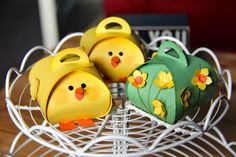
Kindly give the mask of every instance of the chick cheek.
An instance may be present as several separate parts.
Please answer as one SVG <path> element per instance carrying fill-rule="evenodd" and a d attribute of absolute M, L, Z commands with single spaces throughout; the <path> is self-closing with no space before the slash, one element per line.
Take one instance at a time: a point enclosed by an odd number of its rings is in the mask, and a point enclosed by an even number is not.
<path fill-rule="evenodd" d="M 76 99 L 78 99 L 80 101 L 83 99 L 84 95 L 84 89 L 80 87 L 81 88 L 77 88 L 75 91 L 75 95 Z"/>

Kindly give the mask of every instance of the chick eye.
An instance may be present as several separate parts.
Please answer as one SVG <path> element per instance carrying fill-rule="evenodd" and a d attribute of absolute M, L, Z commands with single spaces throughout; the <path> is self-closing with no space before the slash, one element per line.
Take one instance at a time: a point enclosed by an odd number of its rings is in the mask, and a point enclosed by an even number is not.
<path fill-rule="evenodd" d="M 107 53 L 109 54 L 107 55 L 112 56 L 113 53 L 111 51 Z"/>
<path fill-rule="evenodd" d="M 119 52 L 119 55 L 122 56 L 123 56 L 123 52 Z"/>
<path fill-rule="evenodd" d="M 68 88 L 71 92 L 74 88 L 73 86 L 68 86 Z"/>
<path fill-rule="evenodd" d="M 82 83 L 81 86 L 82 88 L 86 88 L 86 84 L 84 83 Z"/>

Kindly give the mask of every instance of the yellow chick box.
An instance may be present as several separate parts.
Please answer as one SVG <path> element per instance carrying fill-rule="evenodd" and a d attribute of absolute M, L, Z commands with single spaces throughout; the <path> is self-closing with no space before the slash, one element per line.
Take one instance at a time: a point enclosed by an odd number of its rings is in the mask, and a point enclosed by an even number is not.
<path fill-rule="evenodd" d="M 96 28 L 92 28 L 85 32 L 81 39 L 80 44 L 81 48 L 86 52 L 92 62 L 94 62 L 97 68 L 108 82 L 125 82 L 129 74 L 138 66 L 144 63 L 146 59 L 145 53 L 144 53 L 142 44 L 141 44 L 136 35 L 132 32 L 131 28 L 127 22 L 123 19 L 118 17 L 110 17 L 101 21 Z"/>
<path fill-rule="evenodd" d="M 30 70 L 29 79 L 31 96 L 33 100 L 37 100 L 42 110 L 44 115 L 51 124 L 58 123 L 62 131 L 74 129 L 76 127 L 76 123 L 81 126 L 94 126 L 95 124 L 92 118 L 102 117 L 109 113 L 112 106 L 112 99 L 109 90 L 95 68 L 93 63 L 91 63 L 86 53 L 79 48 L 70 48 L 59 52 L 53 56 L 48 56 L 35 63 Z"/>

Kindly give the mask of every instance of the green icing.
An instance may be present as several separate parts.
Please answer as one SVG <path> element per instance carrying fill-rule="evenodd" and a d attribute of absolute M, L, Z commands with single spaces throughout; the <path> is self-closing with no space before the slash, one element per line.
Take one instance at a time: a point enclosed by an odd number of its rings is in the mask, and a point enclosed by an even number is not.
<path fill-rule="evenodd" d="M 174 91 L 175 93 L 174 87 L 169 89 L 161 89 L 156 85 L 154 84 L 154 80 L 157 79 L 160 71 L 169 72 L 168 68 L 164 65 L 158 64 L 149 64 L 149 65 L 142 68 L 141 69 L 147 68 L 145 69 L 149 70 L 147 69 L 152 69 L 152 76 L 153 76 L 150 83 L 151 84 L 151 88 L 147 91 L 150 91 L 145 93 L 149 94 L 144 98 L 148 98 L 147 104 L 151 107 L 152 110 L 149 113 L 156 116 L 156 115 L 154 112 L 154 108 L 152 104 L 152 101 L 157 99 L 164 103 L 167 113 L 164 119 L 163 120 L 168 122 L 169 123 L 173 124 L 175 120 L 175 112 L 176 108 L 174 104 L 175 104 L 175 98 Z"/>
<path fill-rule="evenodd" d="M 166 111 L 166 116 L 164 120 L 165 121 L 171 124 L 175 124 L 174 123 L 176 119 L 176 108 L 175 101 L 176 103 L 175 96 L 175 88 L 173 87 L 169 89 L 161 89 L 161 90 L 160 94 L 155 98 L 159 100 L 165 105 Z"/>
<path fill-rule="evenodd" d="M 148 74 L 147 80 L 146 80 L 147 82 L 144 88 L 140 88 L 139 90 L 140 92 L 140 96 L 141 96 L 144 103 L 145 108 L 148 108 L 148 113 L 153 113 L 153 109 L 152 105 L 150 105 L 149 101 L 149 97 L 153 95 L 157 95 L 155 94 L 159 91 L 155 91 L 151 92 L 151 89 L 153 85 L 153 83 L 156 78 L 156 74 L 159 70 L 164 68 L 166 66 L 162 65 L 157 65 L 159 66 L 155 65 L 153 66 L 149 65 L 146 65 L 148 66 L 144 66 L 140 68 L 140 71 L 145 72 Z"/>
<path fill-rule="evenodd" d="M 174 87 L 169 89 L 161 89 L 156 85 L 154 84 L 154 80 L 158 78 L 158 75 L 160 71 L 169 72 L 168 68 L 165 65 L 149 64 L 142 67 L 140 67 L 139 71 L 148 73 L 147 81 L 146 85 L 142 88 L 139 88 L 135 87 L 131 84 L 127 83 L 127 93 L 129 98 L 137 108 L 139 108 L 146 112 L 158 117 L 154 112 L 154 108 L 152 104 L 152 101 L 157 99 L 164 103 L 167 113 L 164 119 L 163 120 L 168 122 L 169 123 L 173 124 L 175 121 L 176 108 L 175 101 L 175 89 Z"/>
<path fill-rule="evenodd" d="M 139 95 L 138 89 L 131 84 L 132 83 L 127 83 L 127 86 L 125 86 L 129 89 L 126 90 L 127 94 L 128 97 L 135 106 L 141 109 L 143 109 L 140 107 L 144 104 L 143 103 Z"/>

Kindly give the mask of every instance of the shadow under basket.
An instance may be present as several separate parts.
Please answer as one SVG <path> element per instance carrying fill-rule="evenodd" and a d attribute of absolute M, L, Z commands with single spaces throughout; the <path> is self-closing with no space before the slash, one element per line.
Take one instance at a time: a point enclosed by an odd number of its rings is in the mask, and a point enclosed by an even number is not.
<path fill-rule="evenodd" d="M 109 114 L 102 118 L 95 118 L 96 127 L 82 127 L 78 126 L 76 129 L 65 132 L 58 131 L 58 125 L 51 125 L 44 117 L 38 103 L 31 100 L 29 89 L 28 76 L 29 70 L 25 70 L 25 64 L 29 57 L 34 52 L 32 51 L 26 55 L 19 70 L 15 68 L 11 68 L 7 74 L 5 90 L 6 94 L 6 103 L 10 117 L 14 123 L 20 130 L 13 141 L 8 156 L 17 156 L 23 153 L 27 153 L 27 156 L 94 156 L 120 156 L 192 156 L 227 156 L 231 155 L 236 156 L 236 152 L 231 148 L 236 146 L 235 142 L 226 142 L 224 136 L 216 126 L 220 122 L 227 112 L 229 108 L 229 102 L 231 98 L 232 86 L 231 73 L 227 70 L 222 70 L 218 60 L 212 51 L 208 49 L 199 48 L 190 55 L 196 55 L 200 53 L 208 55 L 212 57 L 219 80 L 219 90 L 210 104 L 203 105 L 185 118 L 173 125 L 168 124 L 134 107 L 125 95 L 124 84 L 121 83 L 111 84 L 110 88 L 115 104 Z M 153 50 L 158 49 L 153 45 L 162 40 L 171 40 L 177 42 L 184 50 L 185 48 L 178 40 L 167 37 L 160 37 L 148 44 L 144 43 L 146 49 Z M 46 53 L 51 53 L 43 47 L 39 47 L 33 50 L 40 50 Z M 185 53 L 190 53 L 186 50 Z"/>

